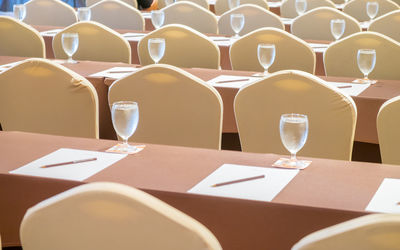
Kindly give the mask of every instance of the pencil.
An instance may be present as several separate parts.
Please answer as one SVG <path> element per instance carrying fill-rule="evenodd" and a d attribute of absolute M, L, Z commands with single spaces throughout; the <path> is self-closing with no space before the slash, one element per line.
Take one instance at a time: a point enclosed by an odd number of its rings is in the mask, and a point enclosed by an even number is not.
<path fill-rule="evenodd" d="M 46 168 L 60 166 L 72 164 L 75 164 L 84 162 L 93 161 L 97 160 L 97 158 L 90 158 L 88 159 L 84 159 L 71 161 L 58 163 L 45 165 L 44 165 L 39 168 Z"/>
<path fill-rule="evenodd" d="M 257 179 L 265 178 L 265 175 L 261 175 L 257 176 L 251 177 L 240 179 L 234 180 L 226 182 L 218 183 L 211 186 L 212 187 L 217 187 L 225 185 L 233 184 L 242 182 L 249 181 Z"/>
<path fill-rule="evenodd" d="M 250 79 L 245 78 L 247 79 L 241 79 L 227 80 L 218 81 L 215 83 L 223 83 L 238 82 L 243 81 L 247 81 Z"/>

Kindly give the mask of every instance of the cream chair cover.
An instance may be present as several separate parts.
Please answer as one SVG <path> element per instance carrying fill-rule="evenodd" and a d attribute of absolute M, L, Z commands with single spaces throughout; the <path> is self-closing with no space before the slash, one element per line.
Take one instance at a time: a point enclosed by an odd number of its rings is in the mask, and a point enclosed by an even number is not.
<path fill-rule="evenodd" d="M 140 116 L 138 128 L 131 139 L 133 141 L 140 142 L 205 148 L 220 149 L 222 129 L 222 101 L 220 96 L 214 88 L 207 85 L 203 81 L 180 69 L 170 65 L 161 65 L 150 65 L 127 77 L 117 81 L 110 87 L 109 94 L 109 102 L 111 106 L 113 102 L 120 101 L 126 101 L 130 100 L 138 103 Z"/>
<path fill-rule="evenodd" d="M 137 5 L 137 0 L 117 0 L 123 2 L 136 9 L 138 8 Z M 103 1 L 101 0 L 86 0 L 86 6 L 90 7 L 97 3 Z"/>
<path fill-rule="evenodd" d="M 296 10 L 295 5 L 296 0 L 284 0 L 281 5 L 280 12 L 281 17 L 288 18 L 294 18 L 298 16 L 298 14 Z M 316 8 L 321 7 L 327 7 L 336 8 L 335 3 L 330 0 L 307 0 L 307 6 L 306 11 L 309 11 Z"/>
<path fill-rule="evenodd" d="M 210 11 L 194 3 L 186 1 L 181 1 L 170 5 L 164 8 L 163 11 L 165 16 L 164 25 L 173 24 L 180 24 L 188 26 L 202 33 L 207 33 L 218 34 L 218 22 L 216 16 Z"/>
<path fill-rule="evenodd" d="M 370 250 L 390 250 L 399 249 L 400 243 L 400 214 L 371 214 L 347 221 L 318 231 L 306 236 L 293 246 L 291 250 L 339 250 L 353 250 L 357 249 Z"/>
<path fill-rule="evenodd" d="M 235 35 L 235 33 L 232 29 L 230 19 L 231 14 L 243 14 L 245 18 L 244 26 L 240 33 L 241 36 L 246 34 L 257 29 L 267 27 L 272 27 L 284 30 L 285 27 L 279 16 L 265 9 L 253 4 L 245 4 L 233 9 L 228 11 L 221 15 L 218 21 L 219 33 L 226 35 Z"/>
<path fill-rule="evenodd" d="M 373 21 L 370 25 L 368 29 L 368 31 L 372 31 L 380 33 L 392 38 L 398 42 L 400 42 L 400 31 L 399 33 L 397 27 L 400 27 L 400 10 L 396 10 L 398 11 L 393 11 L 383 15 Z"/>
<path fill-rule="evenodd" d="M 99 134 L 98 113 L 98 97 L 95 89 L 89 81 L 63 66 L 44 59 L 29 59 L 0 74 L 0 122 L 4 131 L 25 131 L 29 132 L 70 136 L 98 138 Z"/>
<path fill-rule="evenodd" d="M 131 63 L 131 48 L 128 42 L 120 34 L 105 26 L 99 23 L 93 22 L 79 22 L 66 28 L 57 34 L 53 39 L 53 50 L 56 58 L 65 59 L 68 57 L 63 50 L 61 39 L 63 33 L 78 33 L 79 39 L 79 45 L 77 51 L 72 57 L 76 60 L 85 60 L 98 61 Z"/>
<path fill-rule="evenodd" d="M 26 16 L 24 22 L 31 25 L 47 25 L 64 27 L 72 24 L 78 21 L 77 16 L 75 11 L 72 7 L 65 3 L 59 0 L 31 0 L 25 3 L 26 9 Z"/>
<path fill-rule="evenodd" d="M 296 36 L 302 39 L 307 40 L 324 40 L 333 41 L 335 40 L 333 36 L 331 31 L 331 27 L 330 23 L 332 19 L 341 19 L 345 20 L 345 31 L 340 39 L 341 39 L 351 34 L 356 33 L 362 31 L 358 21 L 352 17 L 342 12 L 332 8 L 328 7 L 319 7 L 309 11 L 303 15 L 295 18 L 291 26 L 291 33 Z"/>
<path fill-rule="evenodd" d="M 268 77 L 240 89 L 234 101 L 234 108 L 242 150 L 247 152 L 274 153 L 285 155 L 289 154 L 281 142 L 279 130 L 279 123 L 281 115 L 287 113 L 296 113 L 308 115 L 309 125 L 308 138 L 304 147 L 300 150 L 299 155 L 314 157 L 347 160 L 351 160 L 357 113 L 356 106 L 351 98 L 325 85 L 323 80 L 306 72 L 296 71 L 281 71 L 272 74 Z"/>
<path fill-rule="evenodd" d="M 373 32 L 360 32 L 349 36 L 339 41 L 333 43 L 329 46 L 324 54 L 324 59 L 325 71 L 327 76 L 333 76 L 356 77 L 360 78 L 364 76 L 358 68 L 357 59 L 357 55 L 358 49 L 376 49 L 376 63 L 374 69 L 369 75 L 369 79 L 385 79 L 396 80 L 400 79 L 400 73 L 398 65 L 400 64 L 400 44 L 394 40 L 381 34 Z"/>
<path fill-rule="evenodd" d="M 175 0 L 175 2 L 179 2 L 184 1 L 190 2 L 198 5 L 208 10 L 209 10 L 209 5 L 208 0 Z"/>
<path fill-rule="evenodd" d="M 32 57 L 36 57 L 45 58 L 45 44 L 43 39 L 39 32 L 34 29 L 28 25 L 18 21 L 13 18 L 5 16 L 1 16 L 0 19 L 0 56 L 11 56 Z"/>
<path fill-rule="evenodd" d="M 123 249 L 175 250 L 180 249 L 203 250 L 222 250 L 221 246 L 213 234 L 202 224 L 189 216 L 158 199 L 140 190 L 122 184 L 107 182 L 98 182 L 78 186 L 43 201 L 28 209 L 22 221 L 20 228 L 20 238 L 24 250 L 100 250 Z"/>
<path fill-rule="evenodd" d="M 147 65 L 153 63 L 148 51 L 148 40 L 151 38 L 164 38 L 166 42 L 165 52 L 163 57 L 160 62 L 161 63 L 169 64 L 180 67 L 185 67 L 190 68 L 194 67 L 219 69 L 220 65 L 220 52 L 218 46 L 206 36 L 190 27 L 178 24 L 172 24 L 161 27 L 160 29 L 151 32 L 141 39 L 138 44 L 138 54 L 141 65 Z"/>
<path fill-rule="evenodd" d="M 257 53 L 257 48 L 259 43 L 275 44 L 276 50 L 275 62 L 273 63 L 268 71 L 273 72 L 285 69 L 295 69 L 305 71 L 310 73 L 314 73 L 316 60 L 314 51 L 312 49 L 306 42 L 287 32 L 276 28 L 263 28 L 252 32 L 244 36 L 231 45 L 230 52 L 231 65 L 234 70 L 259 71 L 264 71 L 258 60 Z"/>
<path fill-rule="evenodd" d="M 368 15 L 367 16 L 366 6 L 367 2 L 370 2 L 371 0 L 352 0 L 347 3 L 343 8 L 343 12 L 351 16 L 352 16 L 356 19 L 361 22 L 364 21 L 369 21 L 370 19 Z M 392 1 L 388 0 L 374 0 L 372 1 L 378 2 L 379 5 L 378 12 L 377 16 L 375 18 L 385 14 L 392 11 L 398 10 L 400 9 L 399 5 Z"/>
<path fill-rule="evenodd" d="M 142 16 L 140 11 L 130 5 L 119 0 L 104 0 L 91 6 L 91 20 L 101 23 L 108 27 L 112 29 L 142 30 L 146 29 L 145 28 L 145 21 Z"/>
<path fill-rule="evenodd" d="M 215 5 L 215 14 L 219 16 L 226 12 L 230 10 L 229 4 L 229 0 L 216 0 Z M 269 8 L 268 4 L 266 0 L 240 0 L 240 5 L 247 4 L 253 4 L 258 6 L 264 9 L 269 10 Z"/>

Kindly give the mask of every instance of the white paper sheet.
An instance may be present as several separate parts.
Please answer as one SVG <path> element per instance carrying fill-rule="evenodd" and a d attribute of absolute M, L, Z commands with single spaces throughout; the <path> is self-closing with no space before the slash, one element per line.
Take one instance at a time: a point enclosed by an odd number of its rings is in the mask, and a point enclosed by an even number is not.
<path fill-rule="evenodd" d="M 20 63 L 22 62 L 20 61 L 17 62 L 9 63 L 8 64 L 0 65 L 0 73 L 11 68 Z"/>
<path fill-rule="evenodd" d="M 228 47 L 232 45 L 232 44 L 235 40 L 229 37 L 217 36 L 208 36 L 208 38 L 209 38 L 219 46 L 226 46 Z"/>
<path fill-rule="evenodd" d="M 282 1 L 273 2 L 269 1 L 268 2 L 268 6 L 271 8 L 276 8 L 281 7 L 282 3 Z"/>
<path fill-rule="evenodd" d="M 376 212 L 393 213 L 400 213 L 400 179 L 385 178 L 381 184 L 377 191 L 368 205 L 366 211 Z"/>
<path fill-rule="evenodd" d="M 92 77 L 104 77 L 108 78 L 119 79 L 127 76 L 138 70 L 138 68 L 130 67 L 115 67 L 99 72 L 89 75 Z"/>
<path fill-rule="evenodd" d="M 141 12 L 141 13 L 143 17 L 143 18 L 147 19 L 151 19 L 151 12 Z"/>
<path fill-rule="evenodd" d="M 370 22 L 368 21 L 363 21 L 365 22 L 360 22 L 360 27 L 363 29 L 368 29 L 370 24 Z"/>
<path fill-rule="evenodd" d="M 74 149 L 62 148 L 51 153 L 28 164 L 10 172 L 9 173 L 52 178 L 82 181 L 106 168 L 127 156 L 126 154 L 118 154 Z M 79 163 L 60 166 L 45 168 L 41 168 L 41 166 L 58 163 L 91 158 L 95 158 L 96 156 L 97 160 L 93 161 Z"/>
<path fill-rule="evenodd" d="M 270 168 L 265 168 L 259 167 L 228 164 L 224 164 L 187 192 L 191 193 L 225 197 L 237 198 L 264 201 L 270 201 L 295 177 L 300 170 L 294 170 Z M 264 174 L 265 178 L 258 179 L 237 183 L 216 187 L 212 187 L 212 185 L 219 183 L 235 180 L 261 175 Z"/>
<path fill-rule="evenodd" d="M 123 36 L 123 37 L 129 41 L 137 41 L 137 42 L 141 40 L 146 34 L 144 33 L 125 33 L 121 35 Z"/>
<path fill-rule="evenodd" d="M 215 87 L 235 88 L 240 88 L 248 84 L 250 84 L 256 82 L 256 81 L 262 79 L 258 77 L 244 76 L 237 76 L 225 75 L 221 75 L 208 81 L 206 82 L 209 84 Z M 228 81 L 223 83 L 220 82 L 223 81 Z M 242 81 L 237 81 L 239 80 L 244 80 Z M 233 81 L 232 82 L 228 82 L 229 81 Z"/>
<path fill-rule="evenodd" d="M 351 96 L 357 96 L 370 86 L 370 84 L 358 84 L 342 82 L 326 82 L 328 86 L 332 87 L 343 93 L 345 93 Z M 352 87 L 347 87 L 347 86 L 351 86 Z"/>
<path fill-rule="evenodd" d="M 41 32 L 39 33 L 43 36 L 50 36 L 54 37 L 57 33 L 61 31 L 63 29 L 51 29 L 53 30 L 49 30 Z"/>
<path fill-rule="evenodd" d="M 288 25 L 292 25 L 294 19 L 292 18 L 281 18 L 281 22 L 282 20 L 283 24 Z"/>

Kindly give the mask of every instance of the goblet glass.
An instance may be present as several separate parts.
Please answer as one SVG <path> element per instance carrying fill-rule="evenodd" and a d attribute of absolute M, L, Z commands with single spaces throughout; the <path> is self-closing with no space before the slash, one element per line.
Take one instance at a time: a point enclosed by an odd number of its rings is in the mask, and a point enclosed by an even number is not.
<path fill-rule="evenodd" d="M 90 21 L 91 17 L 91 9 L 87 7 L 81 7 L 77 9 L 77 14 L 79 21 Z"/>
<path fill-rule="evenodd" d="M 345 28 L 345 24 L 346 24 L 344 19 L 332 19 L 330 22 L 331 32 L 336 41 L 344 34 Z"/>
<path fill-rule="evenodd" d="M 281 140 L 285 148 L 290 152 L 291 156 L 290 161 L 286 163 L 293 167 L 298 167 L 300 168 L 304 166 L 304 163 L 296 159 L 296 154 L 304 145 L 307 139 L 308 135 L 308 118 L 306 115 L 298 114 L 282 114 L 280 120 L 280 134 Z"/>
<path fill-rule="evenodd" d="M 76 61 L 72 59 L 73 54 L 77 51 L 79 43 L 79 38 L 77 33 L 63 33 L 61 39 L 62 45 L 64 52 L 68 55 L 68 59 L 66 63 L 77 63 Z"/>
<path fill-rule="evenodd" d="M 239 6 L 240 4 L 240 0 L 228 0 L 228 4 L 230 9 L 233 9 Z"/>
<path fill-rule="evenodd" d="M 378 12 L 379 8 L 379 3 L 377 2 L 367 2 L 366 5 L 367 15 L 369 16 L 370 20 L 371 23 L 374 17 L 375 18 Z"/>
<path fill-rule="evenodd" d="M 128 139 L 133 135 L 136 130 L 138 124 L 139 118 L 139 110 L 137 102 L 127 101 L 113 102 L 111 111 L 113 127 L 120 138 L 122 137 L 123 143 L 117 145 L 114 151 L 122 153 L 129 153 L 137 151 L 136 147 L 128 144 Z"/>
<path fill-rule="evenodd" d="M 26 6 L 23 4 L 15 4 L 13 7 L 13 13 L 15 18 L 20 21 L 23 21 L 24 17 L 25 19 L 26 13 Z"/>
<path fill-rule="evenodd" d="M 164 55 L 165 51 L 165 39 L 163 38 L 152 38 L 148 40 L 148 48 L 150 56 L 156 65 L 159 62 Z"/>
<path fill-rule="evenodd" d="M 235 33 L 234 37 L 232 38 L 237 39 L 239 39 L 240 38 L 239 33 L 243 28 L 244 26 L 245 19 L 243 14 L 231 14 L 230 17 L 231 25 L 232 29 Z"/>
<path fill-rule="evenodd" d="M 296 0 L 295 3 L 296 12 L 297 12 L 299 16 L 305 13 L 307 8 L 307 0 Z"/>
<path fill-rule="evenodd" d="M 259 62 L 264 69 L 264 71 L 263 75 L 266 76 L 270 73 L 268 73 L 268 68 L 273 64 L 275 57 L 276 50 L 274 44 L 258 44 L 258 46 L 257 53 Z"/>
<path fill-rule="evenodd" d="M 368 77 L 369 73 L 374 69 L 376 61 L 376 51 L 373 49 L 359 49 L 357 55 L 357 60 L 358 66 L 361 72 L 363 73 L 364 77 L 362 80 L 362 83 L 372 83 L 375 81 L 371 81 Z"/>
<path fill-rule="evenodd" d="M 151 12 L 151 19 L 152 23 L 156 30 L 157 29 L 159 28 L 163 25 L 165 17 L 164 12 L 161 10 L 154 10 L 152 11 Z"/>

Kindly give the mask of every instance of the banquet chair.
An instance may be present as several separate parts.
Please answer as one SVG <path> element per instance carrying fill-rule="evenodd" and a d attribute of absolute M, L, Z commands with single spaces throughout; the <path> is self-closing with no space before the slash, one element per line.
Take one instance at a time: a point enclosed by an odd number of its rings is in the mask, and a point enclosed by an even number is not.
<path fill-rule="evenodd" d="M 24 22 L 30 25 L 42 25 L 57 26 L 64 27 L 72 24 L 78 21 L 77 16 L 75 11 L 72 7 L 65 3 L 61 1 L 57 0 L 31 0 L 25 3 L 26 9 L 26 16 Z"/>
<path fill-rule="evenodd" d="M 230 52 L 231 65 L 233 70 L 256 71 L 265 71 L 258 61 L 257 52 L 257 48 L 259 43 L 275 44 L 276 50 L 276 54 L 275 59 L 269 70 L 271 72 L 287 69 L 295 69 L 305 71 L 313 74 L 315 70 L 316 58 L 315 54 L 312 49 L 306 42 L 287 32 L 276 28 L 261 28 L 246 35 L 239 39 L 231 45 Z"/>
<path fill-rule="evenodd" d="M 193 3 L 206 9 L 209 10 L 209 5 L 208 0 L 175 0 L 175 2 L 179 2 L 184 1 Z"/>
<path fill-rule="evenodd" d="M 379 17 L 372 22 L 369 26 L 368 31 L 371 31 L 380 33 L 392 38 L 398 42 L 400 42 L 400 33 L 397 28 L 394 27 L 400 27 L 400 10 L 396 10 L 398 11 L 393 11 L 385 14 Z"/>
<path fill-rule="evenodd" d="M 381 79 L 396 80 L 400 79 L 400 71 L 397 69 L 400 62 L 400 43 L 384 35 L 374 32 L 359 32 L 331 44 L 324 53 L 324 61 L 325 71 L 327 76 L 355 77 L 359 78 L 363 77 L 357 63 L 357 53 L 358 49 L 375 49 L 376 53 L 376 63 L 374 68 L 369 75 L 369 79 Z"/>
<path fill-rule="evenodd" d="M 52 44 L 55 58 L 62 59 L 66 59 L 67 56 L 62 47 L 62 33 L 77 33 L 79 37 L 79 45 L 77 50 L 73 57 L 74 59 L 79 60 L 104 61 L 105 62 L 118 62 L 131 63 L 131 48 L 128 42 L 120 34 L 109 28 L 99 23 L 85 21 L 87 22 L 79 22 L 70 26 L 65 28 L 54 36 Z"/>
<path fill-rule="evenodd" d="M 343 12 L 353 17 L 359 21 L 360 22 L 367 21 L 371 20 L 367 14 L 366 7 L 367 2 L 370 2 L 370 0 L 352 0 L 347 3 L 343 8 Z M 388 0 L 375 0 L 373 1 L 378 2 L 379 6 L 378 11 L 376 18 L 387 13 L 393 11 L 398 10 L 400 9 L 399 5 L 392 1 Z"/>
<path fill-rule="evenodd" d="M 30 57 L 34 57 L 45 58 L 45 45 L 44 40 L 38 31 L 29 26 L 22 22 L 20 22 L 13 18 L 5 16 L 1 16 L 0 19 L 0 56 L 13 56 Z"/>
<path fill-rule="evenodd" d="M 260 28 L 268 27 L 272 27 L 284 30 L 285 27 L 281 20 L 279 16 L 265 9 L 253 4 L 245 4 L 233 9 L 228 11 L 221 15 L 218 21 L 219 33 L 221 34 L 233 36 L 235 33 L 232 29 L 230 19 L 231 14 L 243 14 L 245 18 L 244 26 L 239 34 L 244 35 L 250 32 Z"/>
<path fill-rule="evenodd" d="M 234 109 L 242 151 L 262 153 L 272 153 L 288 155 L 287 151 L 281 142 L 279 130 L 280 118 L 281 114 L 294 113 L 304 114 L 308 116 L 309 124 L 308 138 L 304 147 L 300 150 L 299 155 L 322 158 L 336 159 L 349 161 L 351 159 L 357 114 L 356 106 L 351 98 L 327 86 L 323 80 L 306 72 L 289 70 L 273 73 L 269 76 L 250 85 L 241 88 L 234 99 Z"/>
<path fill-rule="evenodd" d="M 317 250 L 321 249 L 328 250 L 335 250 L 339 249 L 344 250 L 352 250 L 356 249 L 371 250 L 390 250 L 399 249 L 400 241 L 400 214 L 371 214 L 337 224 L 310 234 L 303 238 L 292 247 L 292 250 Z"/>
<path fill-rule="evenodd" d="M 108 27 L 112 29 L 140 30 L 141 31 L 145 29 L 145 21 L 141 14 L 141 12 L 135 8 L 119 0 L 104 0 L 95 4 L 90 7 L 91 11 L 91 20 L 101 23 Z"/>
<path fill-rule="evenodd" d="M 117 0 L 123 2 L 136 9 L 138 8 L 137 4 L 137 0 Z M 86 0 L 86 6 L 90 7 L 99 2 L 104 1 L 102 0 Z"/>
<path fill-rule="evenodd" d="M 206 227 L 196 220 L 162 201 L 138 189 L 123 184 L 108 182 L 95 182 L 75 187 L 47 199 L 35 205 L 27 210 L 20 226 L 20 236 L 23 250 L 99 250 L 122 249 L 139 249 L 166 250 L 181 249 L 204 250 L 218 250 L 222 249 L 217 239 Z"/>
<path fill-rule="evenodd" d="M 296 0 L 286 0 L 284 1 L 283 1 L 280 9 L 281 17 L 288 18 L 294 18 L 298 16 L 298 14 L 296 10 L 295 5 Z M 321 7 L 327 7 L 336 8 L 335 4 L 330 0 L 307 0 L 307 6 L 306 11 L 309 11 L 316 8 Z"/>
<path fill-rule="evenodd" d="M 345 20 L 345 29 L 344 33 L 341 38 L 343 38 L 351 34 L 356 33 L 362 31 L 358 21 L 352 17 L 344 13 L 333 8 L 327 7 L 319 7 L 305 13 L 304 15 L 296 17 L 293 22 L 291 28 L 291 33 L 296 36 L 302 39 L 307 40 L 325 40 L 330 41 L 335 40 L 332 34 L 331 29 L 330 23 L 332 19 L 341 19 Z"/>
<path fill-rule="evenodd" d="M 0 74 L 0 123 L 4 131 L 22 131 L 47 134 L 81 137 L 99 138 L 98 98 L 96 90 L 88 80 L 63 66 L 45 59 L 28 59 Z"/>
<path fill-rule="evenodd" d="M 222 129 L 222 101 L 220 96 L 215 89 L 196 77 L 176 67 L 169 65 L 157 64 L 147 66 L 128 76 L 113 83 L 109 90 L 109 104 L 119 101 L 123 101 L 132 100 L 138 103 L 140 116 L 137 130 L 130 139 L 137 142 L 174 145 L 192 147 L 196 147 L 216 149 L 220 149 Z"/>
<path fill-rule="evenodd" d="M 219 16 L 226 12 L 230 10 L 229 4 L 229 0 L 216 0 L 215 5 L 215 14 Z M 269 10 L 269 8 L 268 4 L 266 0 L 240 0 L 240 5 L 247 4 L 253 4 L 258 6 L 264 9 Z"/>
<path fill-rule="evenodd" d="M 169 24 L 149 33 L 138 42 L 138 56 L 141 65 L 147 65 L 153 63 L 148 51 L 148 40 L 151 38 L 164 38 L 166 43 L 164 56 L 161 58 L 160 63 L 170 64 L 179 67 L 194 68 L 192 67 L 206 68 L 219 69 L 220 65 L 220 52 L 218 46 L 206 36 L 190 27 L 178 24 Z"/>
<path fill-rule="evenodd" d="M 165 16 L 164 25 L 173 24 L 180 24 L 185 25 L 194 29 L 202 33 L 207 33 L 218 34 L 218 22 L 216 16 L 210 11 L 194 3 L 186 1 L 180 1 L 182 2 L 177 2 L 166 7 L 163 10 Z"/>

